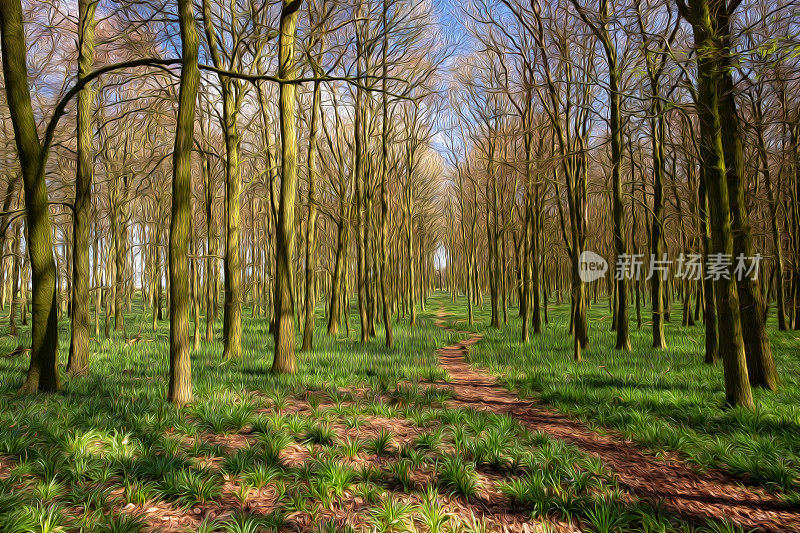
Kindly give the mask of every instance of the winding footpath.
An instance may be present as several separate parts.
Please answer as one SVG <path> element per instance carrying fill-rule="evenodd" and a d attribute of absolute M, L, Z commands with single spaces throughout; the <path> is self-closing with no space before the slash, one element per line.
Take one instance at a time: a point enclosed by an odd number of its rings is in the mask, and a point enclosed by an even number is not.
<path fill-rule="evenodd" d="M 599 457 L 615 475 L 620 484 L 631 496 L 660 505 L 671 513 L 695 524 L 704 524 L 710 519 L 727 519 L 749 530 L 779 532 L 800 531 L 800 509 L 788 505 L 778 497 L 758 487 L 745 487 L 741 481 L 718 471 L 709 471 L 701 475 L 679 460 L 661 460 L 645 454 L 631 442 L 614 433 L 601 434 L 591 430 L 584 425 L 534 401 L 523 400 L 500 386 L 486 371 L 470 366 L 465 359 L 470 347 L 482 340 L 482 334 L 456 330 L 447 326 L 444 321 L 446 312 L 439 310 L 437 324 L 440 328 L 470 336 L 466 340 L 437 350 L 440 365 L 448 371 L 452 379 L 449 384 L 455 394 L 453 405 L 511 415 L 532 430 L 544 432 L 552 437 L 571 443 L 584 452 Z"/>

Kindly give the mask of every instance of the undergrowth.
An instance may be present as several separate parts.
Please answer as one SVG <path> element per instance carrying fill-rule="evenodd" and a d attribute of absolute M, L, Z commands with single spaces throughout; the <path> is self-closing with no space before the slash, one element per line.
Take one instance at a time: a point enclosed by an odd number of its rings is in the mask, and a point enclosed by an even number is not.
<path fill-rule="evenodd" d="M 647 531 L 700 531 L 663 512 L 623 498 L 613 475 L 598 461 L 575 448 L 524 427 L 508 416 L 449 406 L 448 374 L 437 366 L 435 350 L 464 337 L 435 327 L 435 315 L 446 296 L 432 297 L 414 329 L 403 320 L 395 324 L 395 347 L 387 352 L 380 337 L 364 345 L 356 341 L 357 323 L 352 324 L 353 337 L 324 335 L 320 310 L 314 351 L 299 353 L 297 375 L 276 377 L 270 374 L 272 343 L 266 318 L 245 318 L 241 360 L 223 360 L 221 342 L 203 343 L 192 357 L 195 402 L 181 411 L 165 403 L 168 356 L 167 323 L 151 332 L 149 311 L 139 307 L 126 318 L 131 343 L 119 332 L 91 344 L 91 369 L 88 377 L 64 378 L 64 392 L 48 395 L 16 396 L 27 362 L 21 357 L 0 359 L 0 532 L 88 531 L 131 532 L 156 530 L 245 532 L 270 531 L 496 531 L 500 526 L 482 511 L 491 499 L 507 514 L 534 521 L 544 531 L 553 520 L 570 521 L 588 531 L 638 530 Z M 0 353 L 8 353 L 30 333 L 23 328 L 21 339 L 0 338 Z M 62 360 L 67 346 L 68 321 L 61 320 Z M 509 342 L 490 332 L 487 347 Z"/>

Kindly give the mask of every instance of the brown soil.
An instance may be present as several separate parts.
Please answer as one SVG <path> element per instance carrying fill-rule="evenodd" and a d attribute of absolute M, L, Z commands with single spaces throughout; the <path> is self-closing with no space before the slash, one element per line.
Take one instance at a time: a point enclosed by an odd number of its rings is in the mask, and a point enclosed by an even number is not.
<path fill-rule="evenodd" d="M 185 509 L 165 501 L 148 501 L 145 505 L 117 504 L 113 514 L 133 514 L 143 521 L 148 532 L 177 533 L 195 530 L 203 520 L 224 519 L 238 511 L 260 515 L 285 510 L 273 482 L 249 492 L 244 503 L 236 496 L 242 479 L 234 478 L 224 482 L 222 493 L 215 501 Z M 426 430 L 405 419 L 365 415 L 359 415 L 360 426 L 351 428 L 337 420 L 330 422 L 339 442 L 351 437 L 364 442 L 378 435 L 381 429 L 391 431 L 392 437 L 389 453 L 379 456 L 362 449 L 356 457 L 339 459 L 350 466 L 358 468 L 370 465 L 382 472 L 378 484 L 385 497 L 420 506 L 423 500 L 421 490 L 437 483 L 435 470 L 430 464 L 412 471 L 413 492 L 407 492 L 388 475 L 391 464 L 399 460 L 398 451 Z M 439 507 L 450 517 L 449 524 L 459 530 L 474 519 L 483 521 L 488 531 L 510 533 L 530 533 L 542 531 L 556 531 L 560 533 L 573 533 L 580 531 L 572 525 L 554 520 L 531 521 L 528 511 L 517 508 L 498 489 L 500 477 L 487 472 L 479 472 L 479 495 L 470 501 L 446 494 L 438 496 Z M 339 497 L 334 497 L 327 508 L 314 501 L 311 512 L 292 512 L 285 515 L 286 521 L 282 532 L 313 532 L 321 522 L 334 521 L 340 526 L 350 525 L 357 531 L 373 531 L 370 515 L 377 505 L 360 497 L 353 487 Z M 206 432 L 182 439 L 183 445 L 188 448 L 197 440 L 222 445 L 228 454 L 258 441 L 246 427 L 237 433 L 222 435 Z M 291 443 L 280 453 L 281 463 L 286 468 L 297 468 L 314 459 L 322 450 L 322 446 Z M 313 410 L 305 400 L 294 398 L 283 412 L 310 415 Z M 205 465 L 217 469 L 222 459 L 216 456 Z M 322 402 L 319 413 L 333 405 Z M 419 526 L 420 516 L 412 516 L 412 521 Z"/>
<path fill-rule="evenodd" d="M 464 360 L 469 348 L 481 340 L 481 334 L 461 331 L 470 336 L 465 340 L 438 350 L 440 365 L 449 371 L 452 380 L 450 384 L 455 393 L 454 405 L 512 415 L 532 430 L 540 431 L 574 445 L 585 452 L 599 457 L 614 474 L 623 488 L 633 496 L 661 505 L 670 512 L 693 523 L 704 524 L 710 519 L 719 520 L 727 519 L 748 529 L 779 532 L 800 531 L 800 509 L 791 507 L 777 496 L 757 487 L 745 487 L 742 482 L 722 472 L 712 471 L 700 474 L 677 459 L 661 460 L 645 454 L 632 443 L 613 433 L 601 434 L 591 430 L 584 425 L 536 402 L 522 400 L 513 393 L 503 388 L 485 371 L 471 366 Z M 447 329 L 443 321 L 444 313 L 440 311 L 438 325 Z"/>

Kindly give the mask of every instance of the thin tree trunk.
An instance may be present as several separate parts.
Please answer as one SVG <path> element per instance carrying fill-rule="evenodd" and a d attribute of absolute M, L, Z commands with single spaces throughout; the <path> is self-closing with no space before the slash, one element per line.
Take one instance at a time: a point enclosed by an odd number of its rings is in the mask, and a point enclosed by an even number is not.
<path fill-rule="evenodd" d="M 189 343 L 189 243 L 191 228 L 191 160 L 195 111 L 199 81 L 198 54 L 199 42 L 192 0 L 178 0 L 178 9 L 182 47 L 182 67 L 180 85 L 178 117 L 173 158 L 172 207 L 169 242 L 170 314 L 170 372 L 168 400 L 179 407 L 192 401 L 191 353 Z"/>
<path fill-rule="evenodd" d="M 223 358 L 239 358 L 241 354 L 241 314 L 242 296 L 240 256 L 240 205 L 241 183 L 239 169 L 239 141 L 236 125 L 238 115 L 230 79 L 222 83 L 228 88 L 223 91 L 223 119 L 225 124 L 226 162 L 226 191 L 225 195 L 226 213 L 226 245 L 224 263 L 225 294 L 223 323 Z"/>
<path fill-rule="evenodd" d="M 705 363 L 715 365 L 719 360 L 719 348 L 717 318 L 713 280 L 706 276 L 702 281 L 704 288 L 704 303 L 705 309 L 704 314 L 705 336 Z M 709 210 L 706 190 L 705 165 L 701 164 L 700 168 L 699 191 L 699 213 L 703 246 L 704 264 L 708 261 L 709 256 L 712 252 L 711 231 L 709 220 Z"/>
<path fill-rule="evenodd" d="M 200 332 L 200 304 L 201 296 L 200 291 L 199 268 L 199 261 L 198 257 L 199 253 L 197 239 L 194 233 L 191 233 L 191 247 L 193 256 L 190 261 L 191 273 L 191 301 L 193 312 L 193 323 L 194 327 L 193 336 L 193 350 L 198 350 L 200 346 L 201 335 Z"/>
<path fill-rule="evenodd" d="M 13 263 L 13 269 L 10 282 L 11 290 L 11 301 L 9 319 L 9 332 L 11 336 L 18 336 L 17 319 L 17 313 L 19 305 L 20 280 L 21 270 L 21 264 L 23 260 L 22 254 L 21 223 L 17 222 L 14 228 L 14 235 L 12 243 Z"/>
<path fill-rule="evenodd" d="M 88 86 L 79 92 L 77 106 L 77 167 L 73 221 L 73 287 L 71 325 L 71 339 L 68 362 L 66 372 L 72 375 L 82 375 L 88 373 L 90 336 L 89 329 L 90 312 L 89 275 L 89 245 L 90 219 L 92 203 L 91 192 L 93 177 L 93 162 L 91 121 L 93 90 Z M 94 37 L 96 0 L 78 0 L 79 29 L 78 34 L 78 77 L 84 77 L 91 71 L 94 59 Z"/>
<path fill-rule="evenodd" d="M 124 308 L 126 267 L 128 250 L 128 210 L 129 178 L 125 173 L 122 177 L 122 189 L 116 199 L 116 207 L 114 215 L 115 267 L 114 286 L 114 331 L 125 331 L 124 320 Z"/>
<path fill-rule="evenodd" d="M 327 331 L 329 335 L 337 335 L 341 319 L 342 301 L 342 289 L 344 273 L 347 266 L 345 265 L 348 243 L 348 237 L 347 221 L 344 214 L 344 207 L 342 204 L 342 218 L 337 225 L 337 246 L 335 256 L 335 260 L 334 271 L 331 282 L 331 293 L 330 297 L 328 326 Z"/>
<path fill-rule="evenodd" d="M 385 341 L 387 349 L 393 347 L 393 335 L 389 305 L 387 271 L 389 267 L 387 243 L 388 237 L 388 212 L 389 208 L 388 197 L 388 123 L 389 119 L 388 112 L 388 100 L 387 89 L 388 67 L 387 57 L 388 43 L 388 30 L 387 25 L 389 0 L 383 0 L 383 9 L 382 18 L 384 37 L 382 51 L 382 123 L 381 186 L 381 197 L 380 270 L 381 300 L 382 314 L 385 332 Z"/>
<path fill-rule="evenodd" d="M 312 111 L 307 162 L 308 166 L 308 218 L 306 230 L 305 301 L 305 321 L 302 347 L 302 351 L 311 350 L 313 346 L 313 335 L 315 323 L 315 308 L 316 304 L 315 291 L 317 261 L 316 236 L 317 207 L 316 202 L 317 144 L 319 133 L 319 127 L 321 100 L 320 81 L 315 81 L 313 86 Z M 319 58 L 324 54 L 324 44 L 320 38 Z M 315 74 L 321 75 L 320 69 L 315 68 Z"/>

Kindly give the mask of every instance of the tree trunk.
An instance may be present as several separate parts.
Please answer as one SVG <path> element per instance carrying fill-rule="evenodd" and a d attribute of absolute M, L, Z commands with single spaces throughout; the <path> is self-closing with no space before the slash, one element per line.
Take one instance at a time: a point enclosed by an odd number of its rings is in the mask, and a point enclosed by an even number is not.
<path fill-rule="evenodd" d="M 780 202 L 780 177 L 778 188 L 773 187 L 764 135 L 764 122 L 762 102 L 759 97 L 763 96 L 758 92 L 759 99 L 753 101 L 753 109 L 756 120 L 755 126 L 757 137 L 757 143 L 759 158 L 759 163 L 766 187 L 773 247 L 775 255 L 776 300 L 778 328 L 781 332 L 787 329 L 785 309 L 785 283 L 783 267 L 783 255 L 781 235 L 778 218 L 778 206 Z"/>
<path fill-rule="evenodd" d="M 734 259 L 743 255 L 745 259 L 754 257 L 755 251 L 752 241 L 748 212 L 744 196 L 744 182 L 745 176 L 743 148 L 735 96 L 735 90 L 731 73 L 732 68 L 730 38 L 729 13 L 724 6 L 717 18 L 717 38 L 724 53 L 719 54 L 719 98 L 718 102 L 721 140 L 725 166 L 734 245 L 733 251 Z M 740 307 L 741 327 L 747 334 L 744 339 L 750 385 L 776 390 L 779 380 L 773 358 L 765 321 L 765 303 L 758 280 L 751 275 L 746 275 L 737 282 Z"/>
<path fill-rule="evenodd" d="M 208 155 L 203 154 L 203 170 L 205 205 L 205 214 L 207 234 L 207 243 L 206 248 L 207 256 L 205 268 L 206 300 L 206 319 L 205 340 L 210 343 L 214 338 L 214 325 L 217 315 L 216 299 L 217 287 L 217 280 L 216 276 L 217 266 L 218 243 L 213 218 L 214 191 L 212 186 L 211 165 Z"/>
<path fill-rule="evenodd" d="M 192 258 L 190 259 L 191 279 L 191 300 L 193 315 L 193 324 L 194 328 L 193 335 L 193 350 L 198 350 L 200 346 L 201 335 L 200 332 L 200 305 L 201 297 L 200 290 L 199 267 L 199 258 L 198 260 L 199 251 L 197 239 L 194 233 L 191 233 L 191 239 Z"/>
<path fill-rule="evenodd" d="M 225 294 L 223 324 L 223 358 L 239 358 L 241 354 L 241 314 L 242 296 L 240 256 L 240 206 L 241 184 L 239 168 L 239 140 L 236 125 L 238 114 L 233 93 L 232 80 L 223 80 L 223 115 L 226 149 L 226 191 L 225 195 L 226 213 L 226 245 L 224 263 Z"/>
<path fill-rule="evenodd" d="M 128 225 L 129 177 L 123 173 L 122 180 L 122 191 L 116 198 L 116 208 L 114 212 L 114 239 L 115 243 L 114 296 L 114 331 L 122 331 L 124 336 L 124 304 L 126 280 L 125 280 L 128 249 Z"/>
<path fill-rule="evenodd" d="M 618 73 L 616 54 L 613 44 L 609 41 L 606 45 L 607 57 L 609 69 L 609 86 L 612 174 L 613 204 L 613 236 L 615 253 L 618 258 L 627 254 L 627 247 L 624 230 L 624 211 L 621 168 L 622 162 L 622 127 Z M 616 349 L 627 351 L 631 349 L 629 330 L 628 291 L 626 276 L 621 276 L 616 282 Z M 607 12 L 602 17 L 607 18 Z M 608 6 L 607 2 L 603 5 Z"/>
<path fill-rule="evenodd" d="M 660 102 L 655 101 L 653 105 L 653 116 L 650 120 L 653 149 L 653 214 L 651 227 L 650 242 L 651 257 L 659 261 L 663 259 L 664 190 L 664 121 Z M 653 338 L 652 347 L 662 349 L 666 348 L 666 342 L 664 333 L 665 309 L 664 283 L 661 271 L 653 268 L 652 263 L 650 267 L 651 277 L 651 297 Z"/>
<path fill-rule="evenodd" d="M 719 349 L 716 308 L 714 290 L 714 283 L 711 278 L 706 277 L 699 283 L 703 283 L 704 302 L 705 348 L 705 363 L 715 365 L 719 359 Z M 705 264 L 712 251 L 711 234 L 709 220 L 709 210 L 706 190 L 705 165 L 701 164 L 699 184 L 699 214 L 703 247 L 703 258 Z"/>
<path fill-rule="evenodd" d="M 348 238 L 348 223 L 346 218 L 344 204 L 342 203 L 341 211 L 342 217 L 337 226 L 337 246 L 335 256 L 334 272 L 331 280 L 328 328 L 327 329 L 328 335 L 334 335 L 338 334 L 339 324 L 341 320 L 342 304 L 342 292 L 346 292 L 346 288 L 343 289 L 343 278 L 346 267 L 345 263 L 347 254 Z"/>
<path fill-rule="evenodd" d="M 411 190 L 411 167 L 409 166 L 408 173 L 408 185 L 406 193 L 406 201 L 407 217 L 406 228 L 408 275 L 407 294 L 409 305 L 410 318 L 409 323 L 412 327 L 416 325 L 416 310 L 415 277 L 414 247 L 413 238 L 413 194 Z M 411 162 L 409 157 L 409 165 Z"/>
<path fill-rule="evenodd" d="M 295 303 L 293 295 L 293 275 L 292 262 L 295 244 L 295 212 L 297 177 L 297 136 L 295 126 L 296 84 L 284 83 L 280 87 L 280 119 L 282 154 L 282 163 L 280 199 L 278 215 L 276 257 L 276 333 L 272 373 L 292 373 L 296 372 L 295 347 L 295 325 L 294 320 Z M 283 0 L 279 34 L 278 75 L 281 79 L 290 80 L 295 78 L 295 39 L 297 28 L 298 13 L 302 0 Z"/>
<path fill-rule="evenodd" d="M 13 254 L 13 269 L 10 283 L 11 293 L 10 297 L 11 303 L 9 317 L 9 331 L 10 335 L 15 337 L 18 335 L 17 320 L 17 313 L 20 301 L 19 299 L 20 285 L 21 265 L 23 261 L 22 252 L 21 223 L 15 223 L 14 234 L 11 250 Z"/>
<path fill-rule="evenodd" d="M 315 323 L 315 286 L 317 262 L 316 239 L 317 202 L 316 195 L 317 149 L 317 143 L 319 132 L 319 127 L 321 100 L 320 82 L 315 81 L 313 86 L 312 109 L 308 154 L 308 218 L 306 230 L 305 301 L 305 323 L 304 327 L 302 351 L 311 350 L 313 346 L 313 335 Z M 324 45 L 320 42 L 320 58 L 324 52 Z M 320 69 L 315 69 L 316 75 L 321 75 Z"/>
<path fill-rule="evenodd" d="M 719 105 L 726 69 L 721 59 L 730 53 L 719 40 L 721 16 L 727 13 L 726 2 L 719 0 L 690 0 L 690 20 L 692 24 L 697 55 L 698 77 L 698 100 L 697 104 L 701 133 L 700 145 L 701 159 L 706 169 L 701 175 L 706 181 L 706 189 L 710 211 L 713 253 L 732 255 L 734 248 L 734 238 L 731 230 L 732 216 L 730 210 L 726 163 L 723 147 L 723 136 Z M 714 289 L 717 306 L 720 344 L 719 349 L 724 368 L 726 398 L 727 404 L 752 408 L 753 404 L 744 345 L 738 295 L 735 280 L 721 277 L 715 281 Z"/>
<path fill-rule="evenodd" d="M 89 277 L 90 273 L 89 260 L 89 245 L 90 219 L 92 203 L 91 192 L 93 177 L 92 131 L 91 120 L 93 90 L 88 86 L 79 92 L 77 106 L 77 167 L 73 221 L 73 287 L 71 325 L 71 341 L 66 372 L 72 375 L 85 375 L 88 371 L 90 334 L 89 330 L 90 310 Z M 94 46 L 95 10 L 98 3 L 94 0 L 79 0 L 78 5 L 79 28 L 78 33 L 79 42 L 78 51 L 78 77 L 83 77 L 90 73 L 94 58 Z"/>
<path fill-rule="evenodd" d="M 381 307 L 385 334 L 385 343 L 387 348 L 393 348 L 393 336 L 390 310 L 389 305 L 387 271 L 389 267 L 388 260 L 388 212 L 389 208 L 388 197 L 388 124 L 388 100 L 387 89 L 388 67 L 387 59 L 388 41 L 387 21 L 389 0 L 383 0 L 383 8 L 382 19 L 384 34 L 382 53 L 382 122 L 381 185 L 381 218 L 380 241 L 380 260 Z"/>
<path fill-rule="evenodd" d="M 51 223 L 48 208 L 48 195 L 45 175 L 47 155 L 39 139 L 28 87 L 25 34 L 22 16 L 22 6 L 20 0 L 0 0 L 0 31 L 5 87 L 23 179 L 27 234 L 27 246 L 31 264 L 32 302 L 31 360 L 26 379 L 19 392 L 32 393 L 38 391 L 56 391 L 60 389 L 60 380 L 57 366 L 58 346 L 58 331 L 55 286 L 56 271 L 53 253 Z"/>
<path fill-rule="evenodd" d="M 198 55 L 199 39 L 191 0 L 178 0 L 178 8 L 182 48 L 182 67 L 180 83 L 179 104 L 173 160 L 172 204 L 169 241 L 170 311 L 170 372 L 168 400 L 179 407 L 192 401 L 191 358 L 189 340 L 189 243 L 191 228 L 191 160 L 195 111 L 199 81 Z"/>

